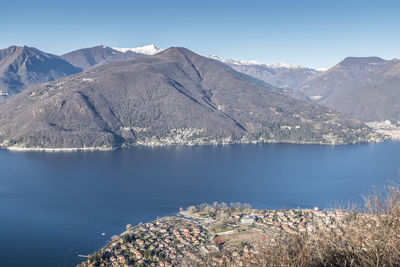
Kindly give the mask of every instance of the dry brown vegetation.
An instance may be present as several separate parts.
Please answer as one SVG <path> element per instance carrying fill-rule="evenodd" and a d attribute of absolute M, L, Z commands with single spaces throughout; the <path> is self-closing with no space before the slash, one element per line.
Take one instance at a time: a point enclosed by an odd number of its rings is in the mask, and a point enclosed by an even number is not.
<path fill-rule="evenodd" d="M 345 220 L 334 228 L 319 227 L 314 233 L 291 234 L 283 233 L 272 242 L 264 241 L 256 243 L 251 243 L 235 249 L 242 256 L 234 257 L 233 249 L 223 249 L 221 253 L 213 256 L 209 255 L 204 260 L 201 265 L 250 266 L 375 266 L 400 266 L 400 186 L 392 186 L 380 193 L 374 192 L 365 197 L 364 207 L 348 210 Z"/>

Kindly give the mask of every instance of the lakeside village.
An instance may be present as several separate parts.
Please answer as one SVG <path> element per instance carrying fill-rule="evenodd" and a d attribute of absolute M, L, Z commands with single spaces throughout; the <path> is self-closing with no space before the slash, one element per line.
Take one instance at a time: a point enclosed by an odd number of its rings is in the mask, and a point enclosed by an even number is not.
<path fill-rule="evenodd" d="M 87 261 L 80 264 L 81 267 L 94 266 L 175 266 L 212 265 L 217 266 L 231 264 L 242 266 L 256 265 L 252 256 L 259 254 L 259 245 L 267 242 L 274 243 L 276 238 L 289 234 L 312 234 L 318 230 L 334 228 L 345 223 L 347 218 L 352 215 L 341 210 L 321 210 L 316 207 L 312 209 L 266 210 L 251 209 L 248 204 L 232 203 L 229 208 L 226 204 L 213 203 L 213 205 L 203 204 L 196 207 L 192 206 L 185 210 L 181 209 L 178 215 L 173 217 L 166 217 L 134 227 L 127 225 L 127 230 L 119 236 L 113 236 L 112 241 L 98 252 L 88 257 Z"/>

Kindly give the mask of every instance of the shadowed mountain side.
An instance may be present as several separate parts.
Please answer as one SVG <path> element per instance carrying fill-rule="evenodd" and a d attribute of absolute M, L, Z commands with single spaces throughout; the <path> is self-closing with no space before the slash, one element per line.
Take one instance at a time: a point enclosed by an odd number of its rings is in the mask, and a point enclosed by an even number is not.
<path fill-rule="evenodd" d="M 17 94 L 29 86 L 40 83 L 55 80 L 82 71 L 82 69 L 73 66 L 61 58 L 61 57 L 45 53 L 35 48 L 29 47 L 25 47 L 12 46 L 8 48 L 0 50 L 0 98 L 5 98 Z"/>
<path fill-rule="evenodd" d="M 127 61 L 110 63 L 58 81 L 35 86 L 28 89 L 6 103 L 0 106 L 0 136 L 3 147 L 31 148 L 36 147 L 57 148 L 80 147 L 121 147 L 141 144 L 150 145 L 227 143 L 257 141 L 269 142 L 324 143 L 342 143 L 370 141 L 372 137 L 371 130 L 358 120 L 348 118 L 327 108 L 294 99 L 279 93 L 272 86 L 255 80 L 213 60 L 198 55 L 184 48 L 170 48 L 156 55 L 143 57 Z"/>

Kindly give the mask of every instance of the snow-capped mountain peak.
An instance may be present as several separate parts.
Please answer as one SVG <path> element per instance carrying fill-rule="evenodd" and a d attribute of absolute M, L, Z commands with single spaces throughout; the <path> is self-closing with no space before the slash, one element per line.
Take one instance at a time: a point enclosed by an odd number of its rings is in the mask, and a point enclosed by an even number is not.
<path fill-rule="evenodd" d="M 225 59 L 222 58 L 216 55 L 210 55 L 209 58 L 213 59 L 218 61 L 225 62 Z"/>
<path fill-rule="evenodd" d="M 115 50 L 125 53 L 129 51 L 130 51 L 141 54 L 152 55 L 156 54 L 164 50 L 160 48 L 153 44 L 152 44 L 144 46 L 132 48 L 125 48 L 111 47 Z"/>
<path fill-rule="evenodd" d="M 318 71 L 323 72 L 329 69 L 330 68 L 324 67 L 320 67 L 315 69 Z"/>

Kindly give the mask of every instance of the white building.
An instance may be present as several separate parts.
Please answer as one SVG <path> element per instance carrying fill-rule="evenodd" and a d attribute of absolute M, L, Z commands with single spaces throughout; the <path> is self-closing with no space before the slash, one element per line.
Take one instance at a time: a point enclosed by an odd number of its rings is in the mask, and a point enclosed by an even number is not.
<path fill-rule="evenodd" d="M 254 216 L 251 216 L 247 215 L 249 216 L 245 216 L 241 219 L 241 223 L 244 224 L 251 224 L 255 222 L 255 220 Z"/>

